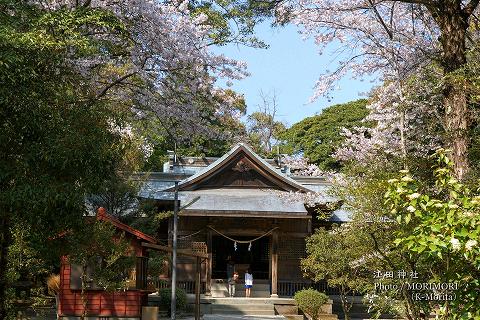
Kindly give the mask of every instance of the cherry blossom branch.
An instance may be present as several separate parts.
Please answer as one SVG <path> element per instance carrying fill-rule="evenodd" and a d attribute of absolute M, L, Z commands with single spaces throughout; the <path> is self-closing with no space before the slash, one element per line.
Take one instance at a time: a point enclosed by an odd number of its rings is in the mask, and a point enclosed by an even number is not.
<path fill-rule="evenodd" d="M 379 21 L 384 28 L 388 35 L 391 40 L 393 39 L 393 35 L 392 31 L 388 28 L 383 19 L 379 13 L 372 0 L 368 0 L 369 4 L 370 2 L 371 7 L 373 10 Z"/>
<path fill-rule="evenodd" d="M 111 89 L 117 85 L 121 83 L 125 80 L 138 73 L 136 72 L 133 72 L 126 74 L 112 82 L 108 85 L 97 95 L 95 97 L 93 100 L 93 101 L 97 101 L 98 100 L 105 95 Z"/>

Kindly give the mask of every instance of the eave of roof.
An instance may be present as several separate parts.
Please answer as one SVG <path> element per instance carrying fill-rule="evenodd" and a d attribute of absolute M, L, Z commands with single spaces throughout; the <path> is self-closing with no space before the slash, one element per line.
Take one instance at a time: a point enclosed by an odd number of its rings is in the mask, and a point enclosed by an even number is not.
<path fill-rule="evenodd" d="M 106 210 L 102 207 L 100 207 L 97 212 L 97 219 L 103 221 L 109 222 L 111 223 L 117 228 L 148 242 L 156 244 L 157 240 L 154 238 L 136 229 L 135 229 L 128 225 L 121 222 L 117 219 L 110 215 L 106 213 Z"/>
<path fill-rule="evenodd" d="M 235 211 L 227 210 L 229 211 L 210 210 L 212 211 L 204 210 L 199 211 L 195 210 L 185 210 L 180 213 L 180 216 L 205 217 L 221 217 L 244 218 L 258 218 L 291 219 L 312 219 L 311 215 L 305 214 L 293 214 L 289 212 L 275 212 L 263 211 L 259 212 L 249 211 Z"/>
<path fill-rule="evenodd" d="M 280 195 L 286 191 L 276 191 L 269 189 L 222 188 L 216 189 L 206 189 L 191 191 L 181 191 L 179 194 L 182 204 L 192 203 L 181 211 L 186 215 L 197 215 L 203 212 L 209 215 L 230 213 L 234 214 L 251 215 L 260 215 L 264 214 L 270 216 L 282 217 L 287 215 L 291 215 L 297 217 L 308 216 L 308 212 L 305 207 L 302 201 L 287 201 Z"/>

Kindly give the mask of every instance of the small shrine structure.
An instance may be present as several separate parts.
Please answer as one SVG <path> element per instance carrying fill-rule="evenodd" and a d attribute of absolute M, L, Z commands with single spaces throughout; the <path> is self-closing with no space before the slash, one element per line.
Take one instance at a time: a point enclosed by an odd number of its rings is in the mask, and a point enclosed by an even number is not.
<path fill-rule="evenodd" d="M 305 238 L 310 235 L 316 227 L 333 223 L 348 221 L 348 213 L 337 206 L 336 210 L 323 208 L 331 211 L 331 219 L 322 221 L 317 218 L 318 207 L 312 208 L 306 207 L 303 201 L 289 202 L 286 196 L 290 193 L 320 192 L 325 194 L 325 198 L 332 203 L 339 202 L 327 195 L 329 184 L 324 177 L 295 176 L 281 163 L 280 159 L 263 159 L 245 144 L 238 144 L 220 158 L 178 157 L 172 156 L 164 167 L 164 172 L 150 173 L 140 194 L 141 197 L 154 200 L 159 211 L 171 210 L 175 181 L 179 181 L 178 188 L 180 205 L 191 204 L 179 212 L 178 234 L 179 248 L 194 252 L 205 253 L 208 257 L 202 265 L 202 292 L 207 296 L 223 296 L 223 292 L 218 292 L 218 284 L 227 279 L 227 263 L 232 260 L 241 280 L 247 268 L 252 271 L 256 288 L 253 293 L 263 297 L 293 296 L 294 292 L 310 285 L 311 281 L 304 279 L 300 266 L 300 261 L 305 255 Z M 179 284 L 189 292 L 194 283 L 196 267 L 190 259 L 180 258 L 177 267 Z M 172 219 L 166 220 L 159 229 L 158 239 L 168 239 L 168 245 L 171 245 L 172 233 Z M 169 274 L 164 274 L 165 280 L 169 281 Z"/>
<path fill-rule="evenodd" d="M 147 267 L 148 257 L 146 244 L 157 245 L 156 239 L 129 226 L 123 223 L 106 213 L 104 208 L 99 208 L 96 219 L 110 223 L 117 229 L 119 233 L 123 232 L 125 235 L 125 239 L 129 241 L 132 249 L 136 258 L 136 264 L 135 269 L 130 271 L 130 278 L 127 282 L 127 287 L 123 290 L 119 290 L 110 292 L 97 288 L 88 289 L 87 294 L 87 317 L 92 318 L 141 318 L 142 310 L 142 306 L 148 306 L 148 294 L 152 292 L 147 290 Z M 58 295 L 58 299 L 57 312 L 60 319 L 77 319 L 82 315 L 84 311 L 81 294 L 81 272 L 78 267 L 69 263 L 67 257 L 64 257 L 61 262 L 60 275 L 60 289 Z"/>

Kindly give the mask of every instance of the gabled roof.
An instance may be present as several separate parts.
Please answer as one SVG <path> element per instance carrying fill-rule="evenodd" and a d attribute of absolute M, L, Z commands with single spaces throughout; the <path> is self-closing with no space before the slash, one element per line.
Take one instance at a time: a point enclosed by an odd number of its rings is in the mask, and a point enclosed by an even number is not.
<path fill-rule="evenodd" d="M 100 220 L 112 223 L 116 228 L 126 232 L 138 238 L 148 242 L 156 244 L 157 242 L 158 241 L 154 238 L 150 236 L 119 221 L 119 220 L 108 214 L 106 212 L 105 208 L 101 207 L 97 210 L 97 219 Z"/>
<path fill-rule="evenodd" d="M 209 165 L 203 171 L 199 172 L 180 182 L 179 189 L 181 191 L 195 190 L 196 186 L 200 185 L 219 173 L 239 156 L 244 156 L 255 166 L 255 170 L 262 174 L 265 178 L 269 180 L 280 189 L 286 191 L 292 191 L 309 192 L 310 190 L 289 177 L 279 172 L 247 146 L 242 143 L 240 143 L 235 146 L 226 154 Z M 164 191 L 173 191 L 172 187 Z"/>

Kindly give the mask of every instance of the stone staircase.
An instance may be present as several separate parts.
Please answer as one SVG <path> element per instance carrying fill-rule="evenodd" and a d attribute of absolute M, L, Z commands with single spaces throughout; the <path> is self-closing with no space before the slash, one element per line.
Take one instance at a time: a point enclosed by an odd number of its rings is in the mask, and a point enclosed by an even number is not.
<path fill-rule="evenodd" d="M 304 316 L 300 314 L 298 308 L 295 304 L 294 300 L 290 298 L 244 298 L 240 297 L 232 298 L 222 298 L 205 297 L 201 298 L 202 308 L 201 312 L 204 316 L 204 320 L 213 320 L 216 316 L 231 317 L 245 317 L 266 318 L 273 317 L 282 318 L 286 320 L 305 320 Z M 338 320 L 337 316 L 331 312 L 332 305 L 330 300 L 330 304 L 326 306 L 326 310 L 322 312 L 318 320 Z M 215 317 L 211 319 L 207 317 Z"/>
<path fill-rule="evenodd" d="M 218 298 L 211 301 L 211 306 L 210 314 L 244 315 L 267 316 L 274 316 L 275 314 L 274 304 L 266 302 L 265 299 L 251 298 Z"/>
<path fill-rule="evenodd" d="M 240 297 L 230 298 L 223 298 L 203 297 L 201 301 L 203 309 L 201 314 L 208 315 L 226 315 L 237 316 L 260 317 L 270 317 L 288 314 L 289 315 L 298 315 L 298 309 L 295 305 L 293 299 L 283 298 L 244 298 Z M 292 317 L 291 320 L 304 320 L 302 315 L 301 319 Z"/>
<path fill-rule="evenodd" d="M 251 291 L 251 298 L 270 298 L 270 283 L 263 281 L 259 280 L 255 282 Z M 225 298 L 229 297 L 228 290 L 228 285 L 226 281 L 218 279 L 219 280 L 212 280 L 211 293 L 213 298 Z M 245 297 L 245 287 L 243 282 L 238 282 L 235 287 L 236 288 L 235 297 Z"/>

